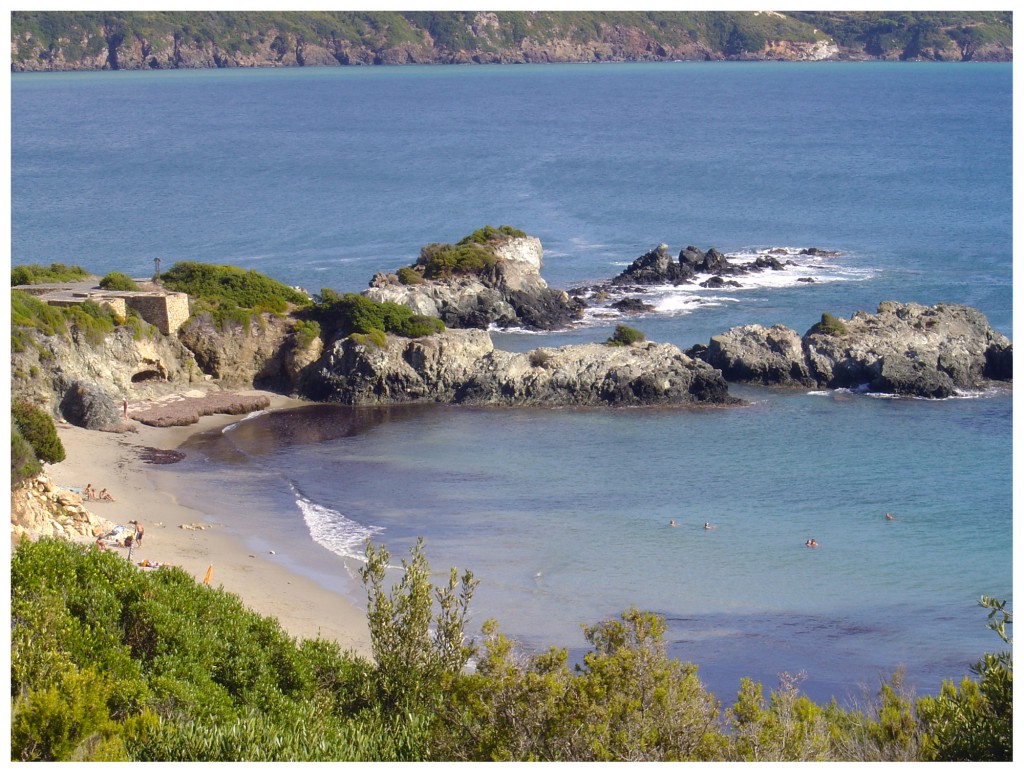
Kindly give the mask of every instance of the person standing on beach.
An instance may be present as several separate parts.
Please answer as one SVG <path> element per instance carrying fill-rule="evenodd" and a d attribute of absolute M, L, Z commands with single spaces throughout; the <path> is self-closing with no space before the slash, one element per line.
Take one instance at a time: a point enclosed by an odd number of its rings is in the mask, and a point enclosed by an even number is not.
<path fill-rule="evenodd" d="M 130 520 L 129 523 L 133 525 L 135 530 L 134 535 L 134 543 L 140 547 L 144 534 L 144 527 L 138 520 Z"/>

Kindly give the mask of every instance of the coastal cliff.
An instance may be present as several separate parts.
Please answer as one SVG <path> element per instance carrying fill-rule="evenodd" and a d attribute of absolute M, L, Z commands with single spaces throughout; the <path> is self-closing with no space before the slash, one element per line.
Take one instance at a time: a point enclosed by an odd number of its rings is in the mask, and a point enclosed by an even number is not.
<path fill-rule="evenodd" d="M 456 11 L 448 12 L 16 12 L 12 14 L 12 71 L 80 70 L 136 70 L 201 68 L 636 61 L 784 60 L 789 61 L 860 60 L 1012 61 L 1012 15 L 1008 12 L 843 12 L 516 12 Z"/>

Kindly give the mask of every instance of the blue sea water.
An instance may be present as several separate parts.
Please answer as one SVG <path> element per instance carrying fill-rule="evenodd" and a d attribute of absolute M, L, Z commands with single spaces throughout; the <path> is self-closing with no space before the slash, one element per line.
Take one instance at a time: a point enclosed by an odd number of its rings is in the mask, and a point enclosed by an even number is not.
<path fill-rule="evenodd" d="M 512 224 L 543 240 L 547 282 L 562 288 L 608 278 L 656 244 L 717 248 L 742 260 L 770 248 L 839 250 L 727 290 L 661 289 L 652 294 L 659 312 L 629 321 L 652 338 L 688 347 L 734 325 L 782 323 L 803 332 L 826 311 L 844 317 L 887 300 L 972 304 L 1006 335 L 1012 332 L 1012 69 L 1010 65 L 706 63 L 635 64 L 12 75 L 12 252 L 15 263 L 62 261 L 144 276 L 179 259 L 233 263 L 309 289 L 361 290 L 374 273 L 410 263 L 428 241 L 453 241 L 483 224 Z M 816 699 L 845 696 L 903 666 L 920 693 L 936 692 L 942 678 L 961 677 L 982 651 L 999 647 L 975 602 L 981 594 L 1012 598 L 1012 400 L 1008 390 L 937 402 L 734 387 L 750 405 L 732 410 L 486 410 L 434 406 L 367 411 L 325 406 L 254 418 L 192 443 L 174 474 L 189 477 L 188 496 L 258 548 L 273 545 L 280 561 L 359 598 L 351 573 L 365 537 L 384 542 L 397 559 L 422 535 L 434 569 L 471 568 L 481 580 L 472 623 L 491 617 L 528 646 L 584 647 L 580 627 L 635 605 L 667 616 L 671 653 L 694 663 L 715 693 L 728 700 L 745 674 L 773 686 L 776 673 L 806 671 L 804 690 Z M 516 349 L 604 339 L 617 320 L 592 316 L 579 328 L 547 334 L 495 332 L 496 345 Z"/>

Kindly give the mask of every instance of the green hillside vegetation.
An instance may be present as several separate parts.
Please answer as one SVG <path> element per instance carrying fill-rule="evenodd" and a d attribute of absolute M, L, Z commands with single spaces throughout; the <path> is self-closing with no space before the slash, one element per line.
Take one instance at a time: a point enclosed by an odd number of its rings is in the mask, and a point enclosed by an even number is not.
<path fill-rule="evenodd" d="M 358 340 L 368 340 L 382 347 L 385 332 L 409 338 L 417 338 L 441 332 L 445 329 L 443 322 L 437 318 L 414 314 L 409 307 L 391 302 L 379 302 L 355 293 L 340 294 L 325 287 L 311 312 L 330 336 L 339 333 L 343 335 L 372 336 Z"/>
<path fill-rule="evenodd" d="M 92 276 L 82 268 L 74 265 L 69 266 L 62 263 L 52 263 L 48 266 L 33 264 L 13 266 L 11 272 L 11 286 L 83 281 Z"/>
<path fill-rule="evenodd" d="M 190 307 L 193 314 L 210 313 L 216 323 L 223 324 L 228 319 L 247 326 L 252 315 L 267 313 L 278 315 L 285 313 L 290 307 L 309 306 L 310 300 L 303 294 L 254 270 L 246 270 L 232 266 L 179 261 L 160 276 L 161 283 L 166 289 L 187 293 L 190 298 Z"/>
<path fill-rule="evenodd" d="M 89 301 L 66 307 L 53 307 L 21 291 L 15 290 L 11 294 L 11 347 L 14 352 L 25 351 L 26 347 L 32 345 L 32 337 L 28 331 L 35 330 L 45 336 L 59 335 L 67 339 L 74 333 L 95 346 L 117 327 L 124 324 L 132 324 L 137 338 L 143 327 L 149 327 L 133 316 L 126 320 L 121 318 L 108 306 Z"/>
<path fill-rule="evenodd" d="M 20 485 L 27 479 L 42 471 L 41 462 L 56 463 L 65 459 L 65 450 L 56 430 L 53 420 L 46 412 L 24 401 L 14 401 L 11 407 L 11 483 L 12 489 Z"/>
<path fill-rule="evenodd" d="M 480 645 L 469 636 L 465 623 L 477 580 L 452 569 L 444 582 L 434 587 L 421 542 L 411 549 L 396 584 L 389 584 L 387 550 L 368 545 L 363 573 L 374 661 L 341 650 L 334 642 L 290 638 L 275 620 L 249 612 L 235 595 L 198 583 L 179 568 L 142 571 L 113 553 L 51 539 L 19 543 L 11 562 L 11 760 L 175 761 L 652 760 L 1010 760 L 1012 745 L 1012 661 L 1008 652 L 984 656 L 972 678 L 944 685 L 940 695 L 914 701 L 897 674 L 856 710 L 816 704 L 799 693 L 798 680 L 786 677 L 766 696 L 760 683 L 741 679 L 735 703 L 726 708 L 701 686 L 697 666 L 666 657 L 662 618 L 634 609 L 584 629 L 589 648 L 578 665 L 570 665 L 564 648 L 528 654 L 486 621 Z M 993 628 L 1005 641 L 1010 615 L 1001 602 L 983 598 Z M 473 672 L 464 670 L 471 657 L 477 660 Z"/>
<path fill-rule="evenodd" d="M 493 246 L 513 237 L 526 237 L 526 233 L 511 226 L 503 225 L 497 228 L 487 225 L 460 239 L 456 244 L 442 243 L 432 243 L 424 246 L 414 268 L 405 267 L 407 272 L 404 276 L 400 274 L 399 279 L 405 284 L 416 283 L 408 272 L 418 269 L 426 279 L 443 279 L 454 274 L 477 275 L 486 273 L 496 265 L 497 260 Z"/>
<path fill-rule="evenodd" d="M 495 12 L 497 25 L 478 24 L 476 11 L 357 12 L 189 11 L 159 12 L 30 12 L 12 13 L 13 57 L 22 62 L 37 52 L 61 49 L 67 62 L 101 58 L 107 48 L 115 49 L 134 38 L 145 42 L 150 53 L 163 53 L 176 40 L 199 47 L 215 43 L 221 52 L 248 54 L 267 47 L 278 57 L 295 52 L 304 43 L 342 43 L 378 53 L 408 45 L 432 48 L 438 61 L 450 61 L 461 53 L 484 55 L 517 50 L 528 39 L 540 45 L 565 40 L 582 44 L 603 39 L 627 28 L 665 47 L 685 47 L 697 43 L 731 58 L 761 51 L 767 41 L 811 42 L 832 36 L 840 45 L 878 55 L 893 53 L 909 59 L 927 47 L 945 48 L 952 40 L 967 50 L 990 41 L 1012 46 L 1012 13 L 1006 12 L 791 12 L 781 15 L 763 12 L 657 11 Z"/>

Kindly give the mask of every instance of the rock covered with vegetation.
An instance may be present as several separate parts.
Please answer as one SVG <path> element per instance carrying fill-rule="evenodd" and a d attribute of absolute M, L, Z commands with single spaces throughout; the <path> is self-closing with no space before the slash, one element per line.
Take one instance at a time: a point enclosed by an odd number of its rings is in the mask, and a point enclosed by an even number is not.
<path fill-rule="evenodd" d="M 1012 14 L 1008 12 L 803 12 L 727 11 L 611 12 L 607 11 L 205 12 L 16 12 L 12 14 L 12 70 L 153 69 L 404 64 L 590 62 L 621 61 L 889 59 L 893 60 L 1006 61 L 1012 60 Z"/>
<path fill-rule="evenodd" d="M 364 295 L 376 301 L 406 305 L 418 314 L 439 318 L 449 327 L 475 328 L 500 327 L 522 327 L 535 330 L 549 330 L 565 327 L 580 316 L 582 305 L 564 292 L 550 288 L 540 275 L 542 264 L 542 247 L 539 240 L 509 226 L 486 226 L 468 235 L 455 244 L 427 244 L 414 265 L 402 267 L 395 274 L 376 274 Z"/>
<path fill-rule="evenodd" d="M 712 338 L 707 346 L 699 345 L 687 351 L 721 370 L 727 381 L 805 387 L 866 389 L 876 392 L 936 398 L 950 397 L 958 391 L 979 389 L 992 382 L 1012 381 L 1012 345 L 1006 337 L 992 329 L 984 315 L 971 307 L 944 304 L 928 307 L 917 304 L 887 301 L 879 304 L 876 315 L 856 311 L 848 321 L 827 314 L 801 338 L 796 332 L 777 324 L 767 329 L 759 325 L 744 325 Z"/>
<path fill-rule="evenodd" d="M 361 405 L 395 402 L 428 401 L 489 405 L 602 406 L 734 404 L 720 373 L 701 361 L 691 359 L 669 344 L 621 342 L 618 346 L 591 344 L 539 349 L 523 354 L 495 349 L 487 332 L 474 330 L 450 330 L 441 334 L 409 340 L 388 335 L 376 340 L 352 337 L 337 340 L 318 364 L 319 370 L 310 392 L 315 399 Z"/>

